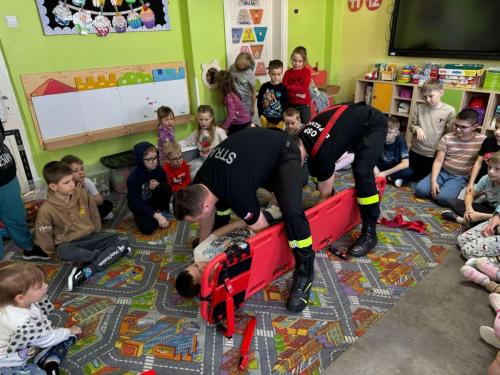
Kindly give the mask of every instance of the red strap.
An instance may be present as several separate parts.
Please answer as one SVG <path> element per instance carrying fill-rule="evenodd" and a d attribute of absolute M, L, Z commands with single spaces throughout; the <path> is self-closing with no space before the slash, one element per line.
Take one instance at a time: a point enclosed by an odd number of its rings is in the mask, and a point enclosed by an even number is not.
<path fill-rule="evenodd" d="M 245 370 L 247 368 L 249 360 L 248 352 L 250 348 L 256 325 L 256 320 L 255 316 L 252 316 L 249 321 L 245 330 L 240 350 L 240 359 L 238 367 L 241 371 Z"/>
<path fill-rule="evenodd" d="M 311 152 L 310 157 L 314 158 L 324 140 L 329 133 L 331 129 L 334 125 L 343 112 L 348 108 L 348 105 L 336 105 L 328 108 L 323 111 L 324 112 L 338 108 L 337 109 L 333 116 L 330 118 L 323 131 L 316 142 Z"/>
<path fill-rule="evenodd" d="M 385 218 L 380 219 L 380 223 L 383 225 L 394 228 L 400 228 L 415 231 L 421 234 L 425 234 L 427 224 L 422 221 L 417 220 L 415 221 L 407 221 L 403 220 L 402 214 L 397 214 L 393 219 L 389 220 Z"/>
<path fill-rule="evenodd" d="M 228 292 L 226 298 L 226 314 L 227 324 L 226 331 L 223 333 L 225 337 L 231 337 L 234 333 L 234 324 L 235 320 L 234 311 L 234 300 L 232 294 L 233 288 L 229 279 L 225 279 L 224 281 L 226 288 Z"/>

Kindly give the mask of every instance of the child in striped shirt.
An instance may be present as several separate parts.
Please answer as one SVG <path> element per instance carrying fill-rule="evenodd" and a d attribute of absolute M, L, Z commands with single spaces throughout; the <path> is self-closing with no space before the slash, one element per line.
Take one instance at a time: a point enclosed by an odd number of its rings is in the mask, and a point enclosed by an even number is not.
<path fill-rule="evenodd" d="M 467 185 L 468 179 L 482 143 L 486 137 L 474 131 L 478 128 L 478 113 L 472 109 L 464 109 L 457 116 L 454 123 L 454 132 L 446 134 L 442 137 L 438 145 L 438 150 L 432 168 L 432 172 L 423 179 L 419 181 L 415 189 L 415 196 L 425 198 L 432 198 L 437 203 L 442 206 L 447 206 L 449 200 L 455 199 L 463 188 Z"/>

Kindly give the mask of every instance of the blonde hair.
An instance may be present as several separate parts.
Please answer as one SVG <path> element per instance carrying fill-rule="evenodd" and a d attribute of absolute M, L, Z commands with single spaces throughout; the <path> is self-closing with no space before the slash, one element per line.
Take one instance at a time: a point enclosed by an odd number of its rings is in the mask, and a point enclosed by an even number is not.
<path fill-rule="evenodd" d="M 489 165 L 491 164 L 500 165 L 500 151 L 497 151 L 488 159 L 487 164 Z"/>
<path fill-rule="evenodd" d="M 33 263 L 21 262 L 16 262 L 0 266 L 0 306 L 4 306 L 10 304 L 14 304 L 16 296 L 26 294 L 31 287 L 38 286 L 44 283 L 45 279 L 45 274 L 43 270 Z"/>
<path fill-rule="evenodd" d="M 435 78 L 431 78 L 427 80 L 426 80 L 422 86 L 422 90 L 421 90 L 423 95 L 427 95 L 431 93 L 433 91 L 439 91 L 443 89 L 443 84 L 436 79 Z"/>
<path fill-rule="evenodd" d="M 163 146 L 163 152 L 166 157 L 169 158 L 174 154 L 182 153 L 180 145 L 174 142 L 166 142 Z"/>
<path fill-rule="evenodd" d="M 389 116 L 388 121 L 388 129 L 393 129 L 399 131 L 400 127 L 400 122 L 398 118 L 394 116 Z"/>
<path fill-rule="evenodd" d="M 250 68 L 253 64 L 254 63 L 253 58 L 251 54 L 247 52 L 242 52 L 240 53 L 239 53 L 235 60 L 234 64 L 235 68 L 239 71 L 244 71 Z"/>
<path fill-rule="evenodd" d="M 300 113 L 297 109 L 293 107 L 288 107 L 283 113 L 282 117 L 283 119 L 286 117 L 293 117 L 295 116 L 300 122 Z"/>
<path fill-rule="evenodd" d="M 203 113 L 207 113 L 211 115 L 212 119 L 210 126 L 208 130 L 209 134 L 209 144 L 212 145 L 212 143 L 215 137 L 215 130 L 216 128 L 214 116 L 214 112 L 211 106 L 209 105 L 200 105 L 197 109 L 197 115 Z M 199 139 L 201 134 L 202 129 L 201 128 L 198 121 L 197 122 L 198 125 L 197 130 L 197 139 Z"/>

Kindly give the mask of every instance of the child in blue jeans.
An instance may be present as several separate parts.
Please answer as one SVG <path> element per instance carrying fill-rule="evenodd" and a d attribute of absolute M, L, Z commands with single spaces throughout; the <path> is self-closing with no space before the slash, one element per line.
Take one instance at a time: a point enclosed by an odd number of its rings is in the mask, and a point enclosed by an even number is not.
<path fill-rule="evenodd" d="M 446 134 L 441 138 L 437 148 L 438 150 L 432 168 L 432 172 L 420 181 L 418 183 L 415 189 L 415 196 L 423 198 L 433 198 L 440 206 L 446 206 L 449 200 L 456 198 L 460 192 L 467 184 L 468 179 L 478 155 L 478 152 L 486 136 L 480 134 L 475 131 L 478 127 L 478 113 L 472 109 L 464 109 L 457 116 L 454 122 L 454 132 Z"/>
<path fill-rule="evenodd" d="M 388 131 L 382 156 L 379 160 L 375 169 L 375 175 L 377 176 L 386 177 L 388 180 L 393 182 L 396 187 L 402 186 L 412 175 L 412 170 L 409 166 L 409 151 L 405 139 L 400 134 L 400 121 L 395 117 L 391 115 L 388 119 Z"/>
<path fill-rule="evenodd" d="M 5 226 L 7 232 L 10 237 L 19 248 L 23 249 L 23 259 L 40 259 L 47 260 L 51 258 L 37 246 L 33 244 L 32 236 L 28 228 L 26 220 L 26 212 L 21 197 L 20 185 L 16 173 L 16 169 L 15 160 L 4 142 L 5 137 L 3 128 L 0 123 L 0 220 Z M 3 259 L 3 241 L 0 236 L 0 259 Z"/>

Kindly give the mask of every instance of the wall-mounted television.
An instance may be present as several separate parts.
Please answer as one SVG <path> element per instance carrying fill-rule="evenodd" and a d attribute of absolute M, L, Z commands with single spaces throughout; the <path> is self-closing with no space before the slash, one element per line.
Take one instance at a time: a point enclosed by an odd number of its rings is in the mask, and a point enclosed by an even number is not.
<path fill-rule="evenodd" d="M 391 23 L 391 34 L 389 46 L 389 56 L 411 56 L 457 58 L 500 60 L 500 0 L 395 0 Z"/>

